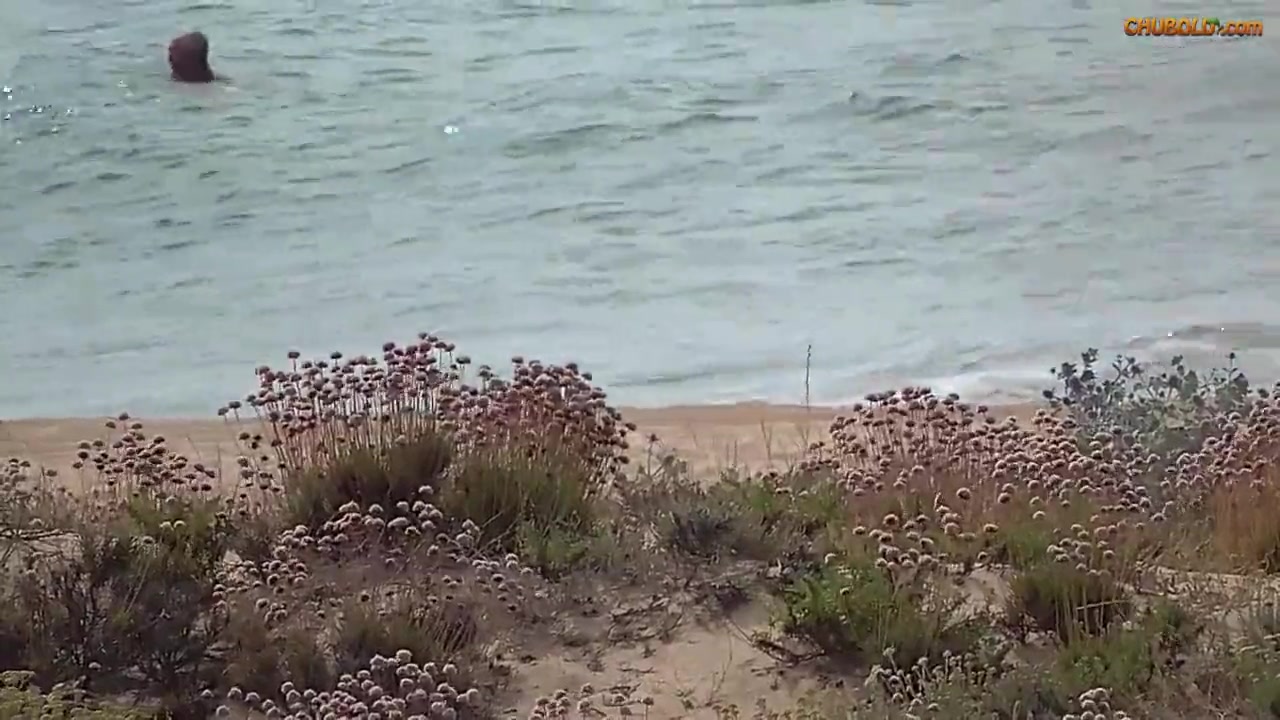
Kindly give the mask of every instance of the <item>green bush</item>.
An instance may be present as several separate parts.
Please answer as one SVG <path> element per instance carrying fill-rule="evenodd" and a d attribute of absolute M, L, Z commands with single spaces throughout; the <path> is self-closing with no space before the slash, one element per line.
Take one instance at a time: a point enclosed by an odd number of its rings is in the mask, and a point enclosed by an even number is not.
<path fill-rule="evenodd" d="M 74 686 L 56 685 L 47 694 L 31 684 L 32 672 L 9 671 L 0 673 L 0 720 L 21 720 L 38 718 L 42 720 L 151 720 L 156 717 L 155 713 L 121 705 L 95 702 Z"/>
<path fill-rule="evenodd" d="M 555 527 L 541 528 L 533 524 L 524 524 L 517 529 L 517 553 L 526 566 L 538 571 L 542 577 L 552 580 L 561 578 L 590 559 L 595 541 L 602 538 L 600 534 L 589 536 Z"/>
<path fill-rule="evenodd" d="M 1258 717 L 1280 719 L 1280 658 L 1273 652 L 1254 652 L 1243 652 L 1235 661 L 1235 671 L 1242 687 L 1243 695 Z"/>
<path fill-rule="evenodd" d="M 225 622 L 215 589 L 231 533 L 227 518 L 214 503 L 197 500 L 159 499 L 143 494 L 131 499 L 101 526 L 83 524 L 76 531 L 71 546 L 62 552 L 31 556 L 22 570 L 12 574 L 3 602 L 5 621 L 0 623 L 12 641 L 6 661 L 31 672 L 42 687 L 85 678 L 87 690 L 110 693 L 144 689 L 172 704 L 187 706 L 218 666 L 212 652 Z"/>
<path fill-rule="evenodd" d="M 1092 348 L 1081 354 L 1081 363 L 1064 363 L 1051 371 L 1061 387 L 1060 391 L 1045 390 L 1046 399 L 1066 407 L 1085 440 L 1107 434 L 1157 455 L 1168 462 L 1181 452 L 1200 448 L 1208 438 L 1219 436 L 1227 429 L 1227 420 L 1230 413 L 1246 411 L 1251 401 L 1249 380 L 1235 365 L 1235 353 L 1228 354 L 1228 366 L 1201 373 L 1186 367 L 1183 356 L 1174 356 L 1163 370 L 1129 357 L 1116 356 L 1106 377 L 1098 370 L 1098 350 Z"/>
<path fill-rule="evenodd" d="M 697 559 L 716 559 L 725 556 L 757 560 L 771 561 L 824 538 L 827 534 L 843 539 L 847 534 L 847 496 L 842 488 L 822 477 L 799 472 L 782 475 L 772 472 L 743 478 L 731 476 L 709 486 L 693 481 L 670 483 L 659 493 L 650 492 L 647 502 L 656 530 L 666 546 Z"/>
<path fill-rule="evenodd" d="M 1226 648 L 1222 658 L 1244 699 L 1260 717 L 1280 719 L 1280 611 L 1273 602 L 1266 602 L 1250 608 L 1241 619 L 1245 644 L 1241 647 Z"/>
<path fill-rule="evenodd" d="M 342 505 L 353 501 L 363 510 L 374 504 L 389 508 L 401 501 L 414 501 L 420 497 L 419 491 L 422 486 L 436 486 L 453 461 L 455 448 L 447 433 L 432 426 L 414 437 L 380 446 L 342 448 L 324 455 L 326 463 L 291 470 L 285 481 L 287 526 L 302 525 L 315 531 L 332 519 Z"/>
<path fill-rule="evenodd" d="M 292 680 L 305 687 L 329 687 L 334 679 L 333 667 L 320 634 L 315 629 L 296 624 L 270 625 L 260 614 L 249 608 L 251 603 L 247 600 L 242 604 L 237 604 L 230 615 L 228 626 L 224 634 L 226 665 L 221 681 L 225 684 L 269 696 L 275 693 L 284 681 Z"/>
<path fill-rule="evenodd" d="M 976 666 L 969 658 L 951 658 L 941 667 L 922 667 L 894 673 L 899 682 L 881 680 L 883 691 L 880 712 L 867 715 L 868 719 L 890 717 L 905 720 L 914 716 L 908 711 L 914 699 L 916 705 L 934 709 L 928 717 L 950 720 L 1027 720 L 1031 718 L 1063 718 L 1076 705 L 1066 685 L 1057 675 L 1026 667 L 1019 667 L 996 673 L 990 666 Z"/>
<path fill-rule="evenodd" d="M 1150 699 L 1161 688 L 1179 686 L 1181 682 L 1176 675 L 1187 653 L 1194 650 L 1202 630 L 1202 624 L 1186 610 L 1165 599 L 1158 599 L 1130 622 L 1110 625 L 1097 634 L 1079 634 L 1059 647 L 1053 670 L 1066 693 L 1075 697 L 1094 688 L 1107 688 L 1116 698 L 1136 702 Z"/>
<path fill-rule="evenodd" d="M 1095 687 L 1109 688 L 1122 695 L 1135 695 L 1144 692 L 1155 677 L 1157 666 L 1153 651 L 1151 635 L 1139 629 L 1115 630 L 1099 636 L 1079 638 L 1062 649 L 1058 657 L 1059 666 L 1077 691 Z"/>
<path fill-rule="evenodd" d="M 835 563 L 798 575 L 783 589 L 781 607 L 775 624 L 782 633 L 803 638 L 828 655 L 866 662 L 887 658 L 904 667 L 923 659 L 938 661 L 944 654 L 961 655 L 973 651 L 985 633 L 978 617 L 963 617 L 960 601 L 913 592 L 897 587 L 887 575 L 870 563 L 856 559 L 842 564 Z"/>
<path fill-rule="evenodd" d="M 1010 595 L 1005 610 L 1007 619 L 1014 627 L 1024 627 L 1029 623 L 1032 629 L 1055 634 L 1060 641 L 1068 644 L 1081 637 L 1100 634 L 1117 621 L 1128 617 L 1132 606 L 1122 587 L 1108 576 L 1081 570 L 1067 563 L 1043 562 L 1019 572 L 1011 582 Z"/>
<path fill-rule="evenodd" d="M 459 459 L 446 481 L 442 497 L 442 507 L 447 517 L 459 522 L 470 520 L 480 528 L 481 540 L 488 546 L 508 552 L 519 549 L 521 537 L 544 537 L 553 532 L 561 538 L 583 538 L 593 533 L 597 516 L 595 505 L 599 480 L 591 467 L 572 454 L 553 451 L 538 451 L 499 447 L 474 451 Z"/>
<path fill-rule="evenodd" d="M 376 655 L 388 657 L 405 648 L 420 662 L 458 662 L 472 647 L 480 633 L 480 618 L 476 607 L 464 601 L 439 598 L 417 591 L 411 591 L 392 600 L 388 606 L 379 608 L 373 599 L 367 601 L 355 600 L 347 603 L 338 624 L 334 652 L 337 672 L 354 672 L 367 666 L 369 659 Z"/>
<path fill-rule="evenodd" d="M 1027 518 L 1012 518 L 1001 526 L 999 533 L 988 548 L 991 562 L 1022 570 L 1032 568 L 1047 562 L 1051 559 L 1050 549 L 1055 545 L 1054 537 L 1046 523 Z"/>

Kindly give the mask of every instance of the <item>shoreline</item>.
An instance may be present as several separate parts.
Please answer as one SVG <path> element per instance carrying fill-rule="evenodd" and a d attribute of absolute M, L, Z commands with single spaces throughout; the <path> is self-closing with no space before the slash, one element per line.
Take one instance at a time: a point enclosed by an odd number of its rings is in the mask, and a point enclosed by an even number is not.
<path fill-rule="evenodd" d="M 732 468 L 759 470 L 784 467 L 799 458 L 809 442 L 825 437 L 832 420 L 851 406 L 808 406 L 747 401 L 730 404 L 704 405 L 677 405 L 659 408 L 619 407 L 624 419 L 637 424 L 637 431 L 630 436 L 633 460 L 643 463 L 649 452 L 647 439 L 651 433 L 659 437 L 655 455 L 673 451 L 697 473 L 715 473 Z M 75 478 L 81 474 L 72 469 L 78 442 L 107 436 L 106 416 L 90 417 L 47 417 L 0 419 L 0 460 L 18 457 L 58 471 L 60 477 Z M 235 442 L 235 421 L 213 416 L 209 418 L 154 418 L 135 416 L 149 435 L 165 435 L 171 450 L 207 464 L 216 463 L 229 472 L 239 451 Z M 1044 403 L 989 404 L 993 416 L 1028 418 Z"/>

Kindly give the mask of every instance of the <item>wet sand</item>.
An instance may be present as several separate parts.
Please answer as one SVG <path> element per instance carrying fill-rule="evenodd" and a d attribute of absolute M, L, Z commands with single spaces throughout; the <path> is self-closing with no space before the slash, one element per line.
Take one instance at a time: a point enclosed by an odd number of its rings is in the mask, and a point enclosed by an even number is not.
<path fill-rule="evenodd" d="M 808 443 L 825 438 L 830 422 L 842 412 L 842 408 L 741 403 L 729 405 L 701 406 L 674 406 L 662 408 L 622 408 L 624 418 L 637 424 L 638 429 L 631 441 L 636 462 L 644 462 L 651 453 L 674 451 L 687 461 L 694 471 L 706 475 L 733 468 L 755 470 L 786 467 L 801 455 Z M 0 458 L 19 457 L 58 471 L 72 485 L 79 474 L 71 469 L 78 441 L 109 437 L 104 418 L 0 419 Z M 218 419 L 140 419 L 149 435 L 164 435 L 171 449 L 206 464 L 230 468 L 238 452 L 233 438 L 244 426 Z M 992 407 L 993 414 L 1000 416 L 1031 417 L 1036 405 L 1009 405 Z M 651 434 L 660 438 L 655 445 L 647 440 Z"/>

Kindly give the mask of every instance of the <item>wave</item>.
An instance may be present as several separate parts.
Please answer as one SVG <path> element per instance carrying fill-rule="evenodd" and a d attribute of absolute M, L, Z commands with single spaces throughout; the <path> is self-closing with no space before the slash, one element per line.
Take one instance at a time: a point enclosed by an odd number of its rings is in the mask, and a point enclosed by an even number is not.
<path fill-rule="evenodd" d="M 527 135 L 509 143 L 503 149 L 504 155 L 515 160 L 539 156 L 552 156 L 561 154 L 571 150 L 602 143 L 606 145 L 628 129 L 624 125 L 613 123 L 587 123 L 575 127 Z"/>
<path fill-rule="evenodd" d="M 878 121 L 897 120 L 942 109 L 944 104 L 925 100 L 920 98 L 904 95 L 869 96 L 855 91 L 849 95 L 849 103 L 852 107 L 855 115 L 865 117 Z"/>
<path fill-rule="evenodd" d="M 1105 374 L 1117 355 L 1132 356 L 1142 362 L 1161 367 L 1178 355 L 1189 368 L 1202 371 L 1233 365 L 1241 370 L 1256 387 L 1280 381 L 1280 326 L 1263 323 L 1225 323 L 1220 325 L 1208 324 L 1189 324 L 1161 334 L 1136 336 L 1114 346 L 1099 348 L 1098 367 Z M 1081 352 L 1087 348 L 1080 347 L 1053 354 L 1052 350 L 1006 353 L 999 359 L 989 356 L 964 365 L 959 373 L 921 378 L 915 382 L 927 385 L 940 393 L 956 392 L 967 400 L 978 402 L 1023 402 L 1041 398 L 1041 391 L 1055 386 L 1051 369 L 1063 362 L 1078 361 Z"/>

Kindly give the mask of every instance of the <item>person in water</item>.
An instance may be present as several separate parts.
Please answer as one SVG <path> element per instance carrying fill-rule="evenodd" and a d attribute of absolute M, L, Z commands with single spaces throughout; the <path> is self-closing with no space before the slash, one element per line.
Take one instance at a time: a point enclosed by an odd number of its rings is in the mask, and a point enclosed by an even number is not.
<path fill-rule="evenodd" d="M 209 83 L 215 81 L 215 76 L 209 65 L 208 58 L 209 46 L 207 37 L 202 32 L 190 32 L 173 39 L 168 48 L 168 56 L 172 77 L 175 81 L 191 83 Z"/>

